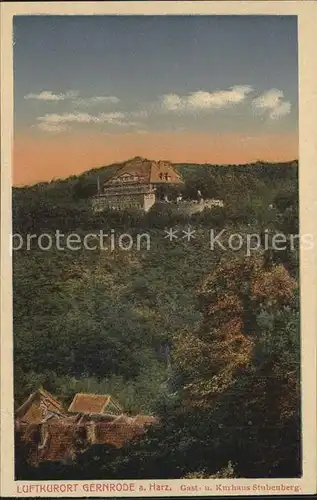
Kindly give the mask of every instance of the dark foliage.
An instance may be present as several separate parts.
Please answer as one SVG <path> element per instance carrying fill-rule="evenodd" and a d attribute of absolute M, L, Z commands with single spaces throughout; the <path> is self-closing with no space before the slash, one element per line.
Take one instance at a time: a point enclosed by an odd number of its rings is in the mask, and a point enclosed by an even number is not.
<path fill-rule="evenodd" d="M 23 248 L 13 252 L 14 274 L 14 348 L 16 404 L 20 404 L 32 391 L 41 385 L 58 396 L 67 405 L 75 392 L 112 393 L 129 412 L 156 413 L 161 424 L 149 430 L 145 436 L 119 450 L 96 446 L 79 455 L 74 465 L 43 464 L 38 468 L 28 467 L 25 457 L 26 449 L 16 440 L 16 474 L 20 479 L 139 478 L 218 477 L 296 477 L 300 475 L 299 306 L 297 296 L 299 249 L 290 246 L 291 235 L 298 233 L 298 162 L 283 164 L 257 163 L 250 166 L 177 165 L 185 181 L 183 196 L 188 199 L 195 197 L 199 188 L 204 197 L 223 198 L 225 206 L 191 216 L 156 207 L 146 215 L 135 212 L 115 212 L 92 214 L 89 197 L 96 192 L 98 176 L 102 182 L 117 166 L 93 170 L 77 177 L 13 190 L 13 232 L 23 236 Z M 82 248 L 76 251 L 52 249 L 40 250 L 34 238 L 26 249 L 27 233 L 54 235 L 57 229 L 66 236 L 75 232 L 83 237 L 88 232 L 109 231 L 114 227 L 118 235 L 126 231 L 134 237 L 142 231 L 151 235 L 151 250 L 133 248 L 127 252 L 118 249 L 89 251 Z M 261 235 L 261 246 L 249 258 L 242 248 L 239 252 L 210 249 L 208 232 L 212 229 L 245 235 L 255 233 Z M 286 234 L 287 243 L 283 251 L 265 247 L 265 238 L 278 233 Z M 176 228 L 180 237 L 171 243 L 164 238 L 164 228 Z M 189 226 L 195 229 L 195 238 L 189 242 L 180 236 Z M 177 194 L 171 187 L 169 195 L 173 197 Z"/>

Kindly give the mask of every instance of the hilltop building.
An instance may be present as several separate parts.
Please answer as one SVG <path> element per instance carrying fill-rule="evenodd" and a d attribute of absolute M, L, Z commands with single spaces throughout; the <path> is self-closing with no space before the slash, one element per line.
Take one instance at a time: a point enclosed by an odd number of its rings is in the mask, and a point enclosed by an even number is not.
<path fill-rule="evenodd" d="M 183 182 L 180 175 L 169 161 L 153 161 L 140 157 L 136 157 L 121 164 L 115 174 L 104 182 L 102 186 L 98 186 L 98 194 L 92 199 L 93 210 L 97 212 L 107 209 L 116 210 L 121 210 L 135 208 L 146 212 L 154 205 L 157 200 L 157 193 L 158 187 L 162 187 L 170 185 L 178 185 L 182 186 Z"/>

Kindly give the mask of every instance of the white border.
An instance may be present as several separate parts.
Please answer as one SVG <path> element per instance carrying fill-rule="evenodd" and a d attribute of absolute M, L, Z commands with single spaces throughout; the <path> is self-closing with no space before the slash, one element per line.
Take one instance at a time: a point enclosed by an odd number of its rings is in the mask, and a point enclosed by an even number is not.
<path fill-rule="evenodd" d="M 31 482 L 13 481 L 13 439 L 12 334 L 12 268 L 8 237 L 11 232 L 11 189 L 13 122 L 13 82 L 12 19 L 13 15 L 41 14 L 90 15 L 94 14 L 141 15 L 217 14 L 222 15 L 234 14 L 297 15 L 299 35 L 299 114 L 300 202 L 300 225 L 302 234 L 311 233 L 317 242 L 315 222 L 317 214 L 317 146 L 316 136 L 317 110 L 317 69 L 316 46 L 317 3 L 297 1 L 240 1 L 150 2 L 62 2 L 2 3 L 1 8 L 1 135 L 2 142 L 1 159 L 1 306 L 1 481 L 1 496 L 11 497 L 30 496 L 55 497 L 59 496 L 56 492 L 37 495 L 33 492 L 19 493 L 17 488 Z M 303 465 L 303 477 L 299 479 L 271 479 L 257 480 L 247 479 L 225 480 L 182 480 L 156 481 L 157 484 L 169 484 L 173 491 L 139 491 L 140 486 L 147 488 L 152 481 L 134 481 L 138 491 L 128 493 L 124 496 L 166 496 L 226 495 L 230 493 L 217 491 L 216 484 L 229 485 L 300 485 L 302 495 L 316 492 L 316 336 L 317 325 L 315 284 L 317 280 L 316 263 L 314 251 L 303 250 L 301 254 L 301 305 L 302 377 Z M 180 484 L 198 485 L 203 489 L 205 485 L 213 485 L 213 491 L 180 491 Z M 119 483 L 123 481 L 101 481 L 67 482 L 41 481 L 36 484 Z M 100 496 L 99 492 L 87 494 L 81 486 L 77 493 L 61 494 L 62 497 Z M 121 492 L 112 492 L 101 496 L 123 496 Z M 252 496 L 266 493 L 251 491 Z M 271 494 L 283 494 L 283 492 L 271 492 Z M 229 494 L 241 495 L 240 491 Z M 286 490 L 285 494 L 295 493 Z"/>

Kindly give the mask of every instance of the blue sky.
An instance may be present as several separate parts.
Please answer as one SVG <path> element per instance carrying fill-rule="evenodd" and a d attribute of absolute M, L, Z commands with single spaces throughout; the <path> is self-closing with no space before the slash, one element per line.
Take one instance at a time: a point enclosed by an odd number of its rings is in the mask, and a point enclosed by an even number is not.
<path fill-rule="evenodd" d="M 297 18 L 293 16 L 40 16 L 18 16 L 14 18 L 15 133 L 18 138 L 20 134 L 42 138 L 58 134 L 93 133 L 119 134 L 128 132 L 143 133 L 183 131 L 198 133 L 254 133 L 267 135 L 297 133 L 298 96 L 297 73 Z"/>

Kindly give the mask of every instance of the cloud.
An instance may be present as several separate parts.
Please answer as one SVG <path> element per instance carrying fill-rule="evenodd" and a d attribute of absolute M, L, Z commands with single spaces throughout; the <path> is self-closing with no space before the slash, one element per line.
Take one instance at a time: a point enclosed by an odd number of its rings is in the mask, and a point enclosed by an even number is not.
<path fill-rule="evenodd" d="M 120 102 L 119 98 L 115 96 L 94 96 L 85 98 L 80 96 L 78 91 L 70 91 L 63 93 L 58 94 L 48 90 L 44 90 L 37 94 L 35 93 L 30 93 L 24 96 L 24 99 L 30 100 L 47 101 L 60 101 L 71 100 L 73 105 L 80 107 L 87 107 L 96 105 L 109 104 L 116 104 Z"/>
<path fill-rule="evenodd" d="M 176 94 L 166 94 L 162 96 L 162 107 L 167 110 L 170 111 L 178 111 L 184 109 L 186 103 L 184 98 L 182 98 Z"/>
<path fill-rule="evenodd" d="M 37 125 L 39 129 L 45 132 L 54 133 L 59 133 L 65 131 L 69 128 L 67 125 L 58 125 L 44 122 Z"/>
<path fill-rule="evenodd" d="M 84 98 L 79 98 L 74 101 L 74 105 L 85 107 L 92 106 L 100 104 L 116 104 L 120 102 L 119 98 L 115 96 L 92 96 L 94 97 Z"/>
<path fill-rule="evenodd" d="M 144 135 L 149 133 L 150 132 L 146 129 L 140 129 L 136 130 L 136 133 L 139 135 Z"/>
<path fill-rule="evenodd" d="M 34 100 L 47 101 L 60 101 L 68 99 L 74 99 L 80 94 L 76 91 L 69 91 L 64 94 L 55 94 L 51 91 L 42 91 L 38 94 L 30 93 L 24 96 L 24 99 L 30 100 L 30 99 Z"/>
<path fill-rule="evenodd" d="M 267 114 L 272 120 L 285 116 L 290 113 L 291 109 L 291 103 L 283 99 L 284 95 L 283 91 L 276 89 L 271 89 L 256 98 L 252 102 L 252 106 L 255 112 L 262 114 Z"/>
<path fill-rule="evenodd" d="M 94 125 L 104 125 L 122 128 L 134 127 L 134 132 L 139 129 L 142 134 L 146 132 L 146 118 L 165 112 L 179 114 L 205 112 L 224 109 L 238 104 L 250 99 L 249 95 L 253 93 L 251 102 L 253 111 L 275 120 L 290 113 L 291 109 L 291 103 L 284 99 L 283 91 L 273 88 L 254 98 L 254 89 L 248 85 L 233 86 L 226 90 L 219 90 L 212 92 L 201 90 L 196 91 L 184 96 L 175 93 L 165 94 L 155 101 L 147 103 L 140 103 L 140 108 L 129 111 L 116 111 L 95 113 L 91 110 L 74 107 L 71 111 L 60 113 L 47 113 L 38 117 L 36 127 L 44 132 L 53 133 L 62 132 L 69 129 L 75 124 Z M 64 94 L 55 94 L 50 91 L 43 91 L 38 94 L 30 94 L 24 98 L 53 101 L 70 99 L 72 104 L 76 104 L 84 108 L 90 105 L 95 105 L 99 103 L 110 103 L 115 104 L 120 102 L 119 98 L 112 96 L 95 96 L 83 99 L 77 91 L 69 91 Z"/>
<path fill-rule="evenodd" d="M 101 113 L 98 115 L 92 115 L 88 113 L 74 113 L 52 114 L 46 114 L 37 118 L 39 122 L 38 127 L 42 130 L 48 132 L 54 132 L 63 131 L 67 128 L 69 124 L 77 123 L 82 124 L 106 124 L 123 127 L 136 126 L 140 125 L 138 122 L 130 121 L 125 113 L 121 112 L 110 112 L 108 113 Z M 57 130 L 59 126 L 60 130 Z"/>
<path fill-rule="evenodd" d="M 87 113 L 64 113 L 62 114 L 46 114 L 37 118 L 38 121 L 46 123 L 70 123 L 74 122 L 83 123 L 88 123 L 92 121 L 95 117 L 92 116 Z"/>
<path fill-rule="evenodd" d="M 139 109 L 141 110 L 131 111 L 129 114 L 129 116 L 137 118 L 145 118 L 149 116 L 150 110 L 151 109 Z"/>
<path fill-rule="evenodd" d="M 245 100 L 246 96 L 254 89 L 251 86 L 246 85 L 242 86 L 234 86 L 226 90 L 219 90 L 214 92 L 210 92 L 202 90 L 195 91 L 187 96 L 180 96 L 174 93 L 163 95 L 161 99 L 163 109 L 167 111 L 175 111 L 173 112 L 185 111 L 189 112 L 193 111 L 202 110 L 221 109 L 233 104 L 237 104 Z"/>

